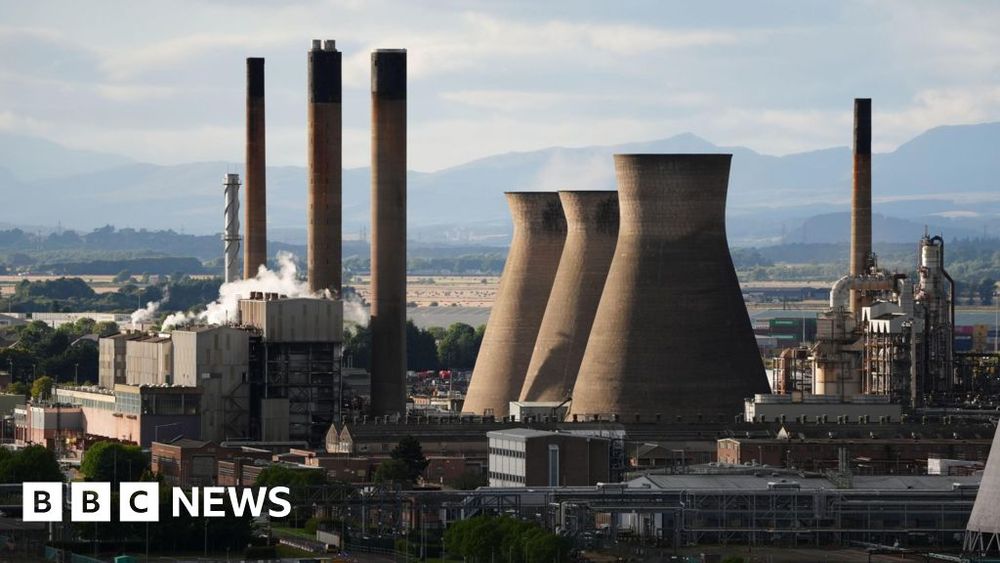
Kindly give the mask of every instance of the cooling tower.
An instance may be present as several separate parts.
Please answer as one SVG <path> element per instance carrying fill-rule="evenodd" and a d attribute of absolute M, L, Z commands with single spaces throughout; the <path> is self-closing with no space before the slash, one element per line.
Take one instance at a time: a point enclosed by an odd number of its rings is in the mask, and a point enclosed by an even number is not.
<path fill-rule="evenodd" d="M 994 437 L 986 465 L 967 526 L 964 541 L 963 551 L 970 553 L 979 553 L 996 555 L 1000 554 L 1000 431 Z"/>
<path fill-rule="evenodd" d="M 564 401 L 571 395 L 615 249 L 618 232 L 619 213 L 617 193 L 613 191 L 561 191 L 559 196 L 567 224 L 566 239 L 519 399 L 523 401 Z"/>
<path fill-rule="evenodd" d="M 514 234 L 463 408 L 463 412 L 485 415 L 507 416 L 510 402 L 519 398 L 557 270 L 566 237 L 566 223 L 558 194 L 553 192 L 519 192 L 506 194 L 514 226 Z"/>
<path fill-rule="evenodd" d="M 342 114 L 341 53 L 337 51 L 333 39 L 322 42 L 314 39 L 312 49 L 308 54 L 309 90 L 308 118 L 309 146 L 308 231 L 308 278 L 311 290 L 317 292 L 328 290 L 336 296 L 341 292 L 342 182 Z"/>
<path fill-rule="evenodd" d="M 619 416 L 653 421 L 657 417 L 734 415 L 743 412 L 743 399 L 757 393 L 768 393 L 768 385 L 728 247 L 725 226 L 725 206 L 731 155 L 616 155 L 614 159 L 619 189 L 620 225 L 617 245 L 574 389 L 570 414 L 585 418 Z"/>
<path fill-rule="evenodd" d="M 871 170 L 871 99 L 854 99 L 853 175 L 852 207 L 851 216 L 851 241 L 850 274 L 856 276 L 868 273 L 872 255 L 872 203 Z M 862 304 L 859 303 L 860 293 L 852 290 L 850 301 L 851 311 L 860 314 Z"/>
<path fill-rule="evenodd" d="M 371 410 L 376 416 L 405 412 L 406 341 L 405 337 L 406 299 L 406 51 L 401 49 L 381 49 L 372 53 L 372 143 L 372 198 L 371 278 L 372 298 L 370 327 L 372 332 Z"/>
<path fill-rule="evenodd" d="M 266 217 L 266 177 L 265 144 L 264 58 L 247 58 L 246 140 L 245 155 L 245 226 L 244 249 L 244 278 L 253 278 L 261 265 L 266 265 L 267 260 Z"/>

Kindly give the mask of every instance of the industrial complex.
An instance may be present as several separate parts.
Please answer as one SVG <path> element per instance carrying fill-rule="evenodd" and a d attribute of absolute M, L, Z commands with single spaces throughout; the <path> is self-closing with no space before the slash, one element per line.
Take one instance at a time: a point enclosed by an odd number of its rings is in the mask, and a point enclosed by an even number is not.
<path fill-rule="evenodd" d="M 1000 448 L 996 446 L 996 397 L 983 397 L 984 379 L 996 379 L 997 357 L 956 347 L 955 285 L 947 270 L 944 238 L 929 233 L 915 243 L 917 278 L 881 267 L 872 245 L 872 101 L 855 99 L 850 267 L 828 291 L 829 307 L 812 318 L 765 320 L 763 328 L 750 318 L 725 231 L 731 154 L 619 154 L 606 164 L 616 172 L 617 191 L 506 192 L 514 230 L 501 281 L 466 393 L 416 399 L 408 388 L 406 337 L 407 159 L 407 51 L 382 48 L 371 53 L 371 366 L 368 372 L 344 366 L 344 286 L 342 258 L 342 55 L 332 40 L 314 41 L 307 53 L 308 95 L 307 290 L 291 296 L 253 283 L 268 267 L 265 167 L 264 58 L 246 58 L 246 170 L 242 186 L 242 231 L 239 175 L 224 175 L 223 277 L 228 287 L 248 287 L 221 319 L 195 316 L 159 331 L 138 327 L 99 339 L 100 369 L 97 385 L 60 385 L 46 398 L 12 405 L 15 443 L 43 445 L 70 459 L 101 439 L 138 445 L 152 452 L 152 468 L 171 484 L 250 486 L 267 466 L 315 471 L 358 488 L 358 496 L 334 498 L 333 486 L 312 488 L 299 499 L 305 508 L 362 527 L 366 541 L 373 527 L 400 536 L 485 514 L 531 519 L 584 547 L 592 544 L 642 546 L 663 550 L 722 545 L 841 546 L 924 554 L 965 549 L 968 557 L 1000 552 Z M 426 461 L 409 489 L 373 482 L 380 465 L 393 459 L 402 440 L 418 442 Z M 786 321 L 795 344 L 761 346 L 762 329 L 777 335 Z M 461 488 L 450 484 L 471 474 L 480 486 Z"/>

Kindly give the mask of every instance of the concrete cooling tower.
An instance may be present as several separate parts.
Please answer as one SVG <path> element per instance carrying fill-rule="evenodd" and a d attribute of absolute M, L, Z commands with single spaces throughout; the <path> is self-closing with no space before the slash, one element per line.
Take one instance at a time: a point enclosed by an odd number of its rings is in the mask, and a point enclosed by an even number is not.
<path fill-rule="evenodd" d="M 521 401 L 564 401 L 571 395 L 617 242 L 619 215 L 617 192 L 611 191 L 561 191 L 559 195 L 567 223 L 567 236 L 520 396 Z"/>
<path fill-rule="evenodd" d="M 506 193 L 514 224 L 514 235 L 463 408 L 464 412 L 501 417 L 508 414 L 509 402 L 518 400 L 563 249 L 567 228 L 558 194 L 553 192 Z"/>
<path fill-rule="evenodd" d="M 1000 555 L 1000 433 L 996 431 L 979 488 L 967 526 L 964 540 L 963 551 L 968 553 Z"/>
<path fill-rule="evenodd" d="M 729 251 L 725 227 L 725 206 L 731 155 L 638 155 L 615 155 L 621 223 L 616 249 L 575 385 L 570 415 L 585 419 L 619 416 L 624 420 L 654 420 L 661 415 L 665 421 L 680 415 L 690 420 L 699 415 L 732 417 L 742 412 L 744 398 L 769 391 L 765 373 Z"/>

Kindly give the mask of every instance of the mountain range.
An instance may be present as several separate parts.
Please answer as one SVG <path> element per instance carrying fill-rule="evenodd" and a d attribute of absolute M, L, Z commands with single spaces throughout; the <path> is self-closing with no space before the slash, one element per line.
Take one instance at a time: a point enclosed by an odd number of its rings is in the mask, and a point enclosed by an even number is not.
<path fill-rule="evenodd" d="M 730 240 L 737 245 L 760 245 L 784 242 L 834 242 L 846 240 L 851 186 L 851 152 L 846 146 L 782 156 L 763 155 L 747 148 L 719 146 L 688 132 L 664 139 L 609 146 L 546 149 L 491 156 L 435 172 L 408 173 L 408 216 L 411 237 L 417 241 L 506 245 L 511 230 L 503 192 L 513 190 L 574 189 L 614 189 L 613 153 L 733 153 L 733 160 L 727 210 Z M 127 227 L 176 230 L 197 235 L 221 231 L 223 202 L 222 177 L 227 172 L 243 172 L 241 163 L 201 162 L 167 165 L 137 162 L 119 155 L 71 149 L 47 140 L 0 133 L 0 193 L 4 193 L 0 224 L 64 226 L 85 231 L 106 224 Z M 952 238 L 1000 234 L 1000 123 L 934 127 L 890 152 L 873 155 L 873 187 L 876 239 L 888 242 L 915 241 L 926 229 Z M 305 239 L 306 169 L 294 166 L 278 166 L 267 169 L 269 238 L 300 245 Z M 369 168 L 344 169 L 344 229 L 348 236 L 365 231 L 369 221 Z"/>

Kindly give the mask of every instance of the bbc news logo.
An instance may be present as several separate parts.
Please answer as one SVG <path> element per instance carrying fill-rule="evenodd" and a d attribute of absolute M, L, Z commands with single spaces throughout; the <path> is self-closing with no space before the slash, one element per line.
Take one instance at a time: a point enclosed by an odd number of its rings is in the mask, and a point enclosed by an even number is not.
<path fill-rule="evenodd" d="M 195 517 L 225 517 L 230 515 L 260 517 L 266 512 L 270 517 L 281 518 L 291 513 L 290 491 L 288 487 L 248 488 L 209 486 L 192 488 L 189 492 L 174 486 L 170 491 L 172 517 L 179 517 L 185 514 Z M 114 500 L 110 482 L 74 482 L 69 484 L 70 521 L 75 522 L 110 522 Z M 22 509 L 24 522 L 63 522 L 65 484 L 60 482 L 23 482 Z M 117 505 L 119 522 L 156 522 L 160 520 L 160 485 L 154 482 L 121 482 Z"/>

